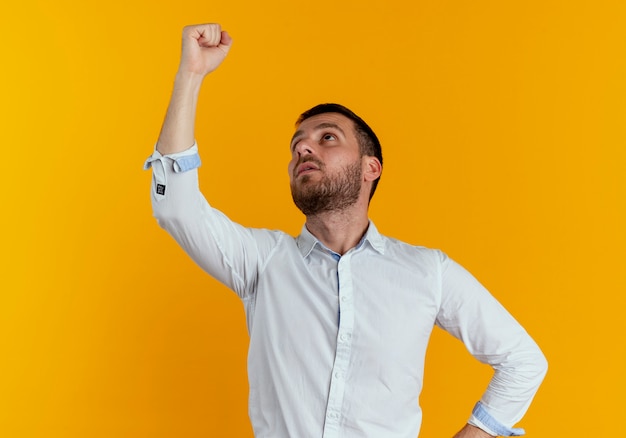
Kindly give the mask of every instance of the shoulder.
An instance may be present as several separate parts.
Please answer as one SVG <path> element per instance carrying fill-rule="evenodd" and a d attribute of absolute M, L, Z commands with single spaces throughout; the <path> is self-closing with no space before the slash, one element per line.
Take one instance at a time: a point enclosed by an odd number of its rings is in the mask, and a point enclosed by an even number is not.
<path fill-rule="evenodd" d="M 275 245 L 281 245 L 285 244 L 289 245 L 296 241 L 295 240 L 294 237 L 281 230 L 275 230 L 263 228 L 257 228 L 245 227 L 246 232 L 248 233 L 250 237 L 259 242 L 271 242 Z"/>
<path fill-rule="evenodd" d="M 391 237 L 380 235 L 384 243 L 385 252 L 385 256 L 396 260 L 400 262 L 423 265 L 435 269 L 440 269 L 441 264 L 445 262 L 448 258 L 446 254 L 442 250 L 431 248 L 424 246 L 410 243 Z"/>

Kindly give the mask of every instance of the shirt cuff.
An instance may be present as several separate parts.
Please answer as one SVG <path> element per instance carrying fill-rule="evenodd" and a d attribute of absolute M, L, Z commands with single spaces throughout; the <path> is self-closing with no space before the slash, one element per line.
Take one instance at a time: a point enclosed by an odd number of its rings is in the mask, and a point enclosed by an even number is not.
<path fill-rule="evenodd" d="M 145 162 L 143 166 L 144 170 L 148 170 L 156 160 L 162 161 L 163 158 L 169 158 L 173 160 L 173 169 L 175 173 L 185 172 L 196 168 L 200 167 L 201 163 L 200 157 L 199 157 L 197 144 L 195 141 L 194 144 L 188 149 L 184 151 L 172 154 L 162 155 L 156 149 L 153 153 Z"/>
<path fill-rule="evenodd" d="M 177 173 L 186 172 L 200 167 L 201 162 L 196 141 L 192 147 L 184 151 L 172 154 L 163 155 L 155 149 L 153 153 L 144 163 L 144 170 L 152 168 L 153 172 L 152 192 L 155 200 L 158 201 L 164 199 L 167 186 L 167 175 L 172 172 Z"/>
<path fill-rule="evenodd" d="M 510 428 L 503 425 L 490 415 L 481 402 L 478 402 L 473 409 L 472 415 L 468 423 L 483 430 L 488 433 L 495 436 L 521 436 L 525 434 L 525 430 L 521 428 Z"/>

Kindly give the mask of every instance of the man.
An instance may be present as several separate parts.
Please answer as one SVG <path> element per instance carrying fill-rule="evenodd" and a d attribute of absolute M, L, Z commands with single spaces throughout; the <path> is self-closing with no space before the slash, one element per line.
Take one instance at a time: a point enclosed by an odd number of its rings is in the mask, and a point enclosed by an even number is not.
<path fill-rule="evenodd" d="M 525 331 L 470 274 L 439 251 L 409 245 L 381 235 L 368 218 L 368 204 L 383 170 L 379 140 L 365 122 L 345 107 L 333 104 L 320 105 L 301 115 L 291 142 L 291 160 L 288 167 L 294 201 L 307 217 L 301 234 L 295 239 L 282 232 L 247 228 L 235 223 L 209 205 L 198 190 L 197 171 L 199 160 L 194 138 L 194 122 L 198 94 L 204 77 L 221 65 L 233 41 L 216 23 L 185 27 L 181 60 L 170 105 L 155 151 L 145 165 L 153 168 L 152 200 L 155 217 L 203 269 L 235 291 L 244 303 L 250 339 L 248 366 L 250 387 L 249 412 L 256 437 L 349 437 L 406 438 L 418 436 L 421 420 L 418 398 L 421 391 L 425 350 L 435 323 L 461 340 L 477 359 L 495 368 L 493 379 L 472 413 L 469 422 L 455 436 L 459 438 L 524 434 L 512 426 L 524 415 L 546 371 L 545 357 Z"/>

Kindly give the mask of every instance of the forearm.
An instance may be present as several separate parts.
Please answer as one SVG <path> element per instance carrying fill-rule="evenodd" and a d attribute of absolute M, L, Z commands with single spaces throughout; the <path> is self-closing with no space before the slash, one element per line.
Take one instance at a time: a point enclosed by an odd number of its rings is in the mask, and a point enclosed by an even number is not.
<path fill-rule="evenodd" d="M 204 77 L 216 69 L 222 62 L 229 51 L 232 40 L 219 24 L 203 24 L 184 27 L 181 59 L 175 81 L 171 99 L 157 144 L 157 151 L 163 155 L 171 154 L 184 151 L 192 146 L 195 140 L 194 131 L 197 103 L 200 90 Z"/>
<path fill-rule="evenodd" d="M 203 81 L 203 77 L 194 73 L 179 71 L 176 76 L 174 87 L 165 118 L 156 147 L 159 152 L 164 155 L 180 152 L 194 145 L 195 137 L 194 133 L 196 112 L 199 92 Z"/>

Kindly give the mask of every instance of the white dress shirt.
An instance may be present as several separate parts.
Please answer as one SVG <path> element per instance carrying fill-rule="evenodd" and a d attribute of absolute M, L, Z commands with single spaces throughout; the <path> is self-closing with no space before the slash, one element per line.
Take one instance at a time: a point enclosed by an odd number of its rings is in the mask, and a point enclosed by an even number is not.
<path fill-rule="evenodd" d="M 329 438 L 413 438 L 418 435 L 422 418 L 419 403 L 427 343 L 435 324 L 462 341 L 475 358 L 494 367 L 494 376 L 470 418 L 471 423 L 495 435 L 520 435 L 524 430 L 511 428 L 524 415 L 546 371 L 546 359 L 529 335 L 474 277 L 440 251 L 415 246 L 381 235 L 372 222 L 359 245 L 341 256 L 329 250 L 305 228 L 296 239 L 282 232 L 243 227 L 210 206 L 198 189 L 196 145 L 188 151 L 164 157 L 155 151 L 145 166 L 153 168 L 152 198 L 154 214 L 159 222 L 206 272 L 232 289 L 244 303 L 250 341 L 248 360 L 249 385 L 249 414 L 256 438 L 318 437 Z"/>

